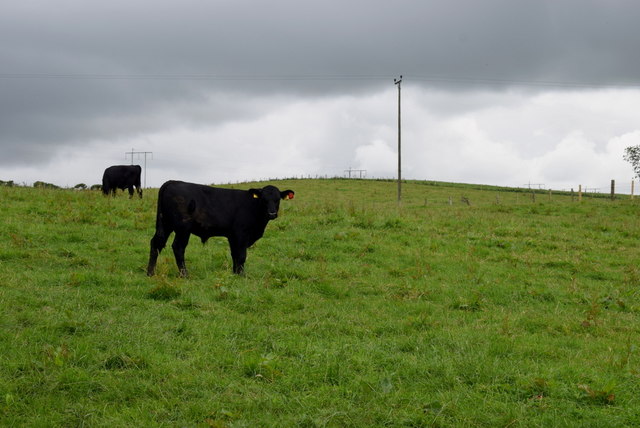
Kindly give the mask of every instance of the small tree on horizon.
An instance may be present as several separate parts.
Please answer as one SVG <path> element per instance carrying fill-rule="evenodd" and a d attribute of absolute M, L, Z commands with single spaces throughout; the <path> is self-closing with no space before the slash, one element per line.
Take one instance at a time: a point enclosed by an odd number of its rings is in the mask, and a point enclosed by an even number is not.
<path fill-rule="evenodd" d="M 626 147 L 623 159 L 631 163 L 633 169 L 636 176 L 640 179 L 640 145 Z"/>

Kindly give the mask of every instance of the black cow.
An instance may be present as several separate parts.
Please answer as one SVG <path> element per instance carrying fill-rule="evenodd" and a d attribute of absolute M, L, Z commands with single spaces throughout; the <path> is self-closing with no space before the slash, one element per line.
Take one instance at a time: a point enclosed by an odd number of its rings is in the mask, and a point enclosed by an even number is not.
<path fill-rule="evenodd" d="M 243 271 L 248 248 L 261 238 L 268 222 L 276 218 L 281 199 L 291 199 L 295 195 L 292 190 L 281 191 L 277 188 L 269 185 L 261 189 L 240 190 L 216 188 L 204 185 L 175 181 L 167 181 L 159 190 L 155 233 L 150 242 L 150 255 L 147 272 L 150 277 L 154 274 L 158 255 L 165 246 L 170 234 L 175 231 L 172 247 L 181 276 L 187 276 L 184 253 L 191 234 L 198 236 L 204 244 L 212 235 L 226 237 L 229 243 L 233 262 L 233 272 L 240 275 Z"/>
<path fill-rule="evenodd" d="M 134 192 L 134 185 L 140 198 L 142 198 L 142 193 L 140 181 L 142 168 L 138 165 L 117 165 L 108 167 L 104 172 L 102 182 L 102 190 L 105 195 L 112 194 L 115 198 L 116 191 L 118 188 L 123 190 L 128 189 L 130 197 L 132 199 Z"/>

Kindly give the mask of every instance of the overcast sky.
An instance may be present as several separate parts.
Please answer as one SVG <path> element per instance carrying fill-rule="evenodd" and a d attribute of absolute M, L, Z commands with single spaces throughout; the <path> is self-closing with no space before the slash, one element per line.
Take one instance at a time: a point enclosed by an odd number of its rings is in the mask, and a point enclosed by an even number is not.
<path fill-rule="evenodd" d="M 147 185 L 155 188 L 170 178 L 209 184 L 292 176 L 343 176 L 348 168 L 366 170 L 366 177 L 397 177 L 397 88 L 393 80 L 402 75 L 402 142 L 403 178 L 518 186 L 530 183 L 548 188 L 592 187 L 606 191 L 612 178 L 628 189 L 634 171 L 622 158 L 625 147 L 640 143 L 640 2 L 634 0 L 327 0 L 310 2 L 298 0 L 225 0 L 137 1 L 24 0 L 0 2 L 0 179 L 29 184 L 38 180 L 65 186 L 99 183 L 106 166 L 130 163 L 124 152 L 147 151 Z"/>

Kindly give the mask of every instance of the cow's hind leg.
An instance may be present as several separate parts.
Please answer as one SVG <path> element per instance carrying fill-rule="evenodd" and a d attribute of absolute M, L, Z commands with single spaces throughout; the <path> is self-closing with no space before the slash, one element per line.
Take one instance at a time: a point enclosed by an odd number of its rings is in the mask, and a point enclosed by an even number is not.
<path fill-rule="evenodd" d="M 150 254 L 149 261 L 147 269 L 147 275 L 152 277 L 155 273 L 155 270 L 158 256 L 165 246 L 171 231 L 167 232 L 163 229 L 156 231 L 150 242 Z"/>
<path fill-rule="evenodd" d="M 176 232 L 175 237 L 172 246 L 175 258 L 181 277 L 187 277 L 188 275 L 185 262 L 184 255 L 186 247 L 188 244 L 190 236 L 189 232 Z"/>

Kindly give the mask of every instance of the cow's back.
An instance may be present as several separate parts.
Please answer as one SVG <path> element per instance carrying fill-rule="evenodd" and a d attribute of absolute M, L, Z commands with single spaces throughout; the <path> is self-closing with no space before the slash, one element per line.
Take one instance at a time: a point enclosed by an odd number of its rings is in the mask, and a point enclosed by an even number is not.
<path fill-rule="evenodd" d="M 103 185 L 107 185 L 112 188 L 120 188 L 127 187 L 131 185 L 138 187 L 140 187 L 142 168 L 138 165 L 114 165 L 116 166 L 111 166 L 105 169 L 103 176 Z"/>
<path fill-rule="evenodd" d="M 247 192 L 242 190 L 216 188 L 204 185 L 179 181 L 169 181 L 164 183 L 159 192 L 158 207 L 164 220 L 171 223 L 172 228 L 187 228 L 193 233 L 201 237 L 207 236 L 228 236 L 236 228 L 246 228 L 242 223 L 252 221 L 253 214 L 250 200 Z"/>

